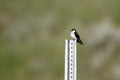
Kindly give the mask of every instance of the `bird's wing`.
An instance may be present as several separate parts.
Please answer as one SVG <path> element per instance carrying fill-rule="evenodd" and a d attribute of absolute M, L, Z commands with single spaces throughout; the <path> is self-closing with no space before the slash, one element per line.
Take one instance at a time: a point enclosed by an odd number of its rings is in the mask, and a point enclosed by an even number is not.
<path fill-rule="evenodd" d="M 75 36 L 78 38 L 80 38 L 79 34 L 76 32 L 75 31 Z"/>
<path fill-rule="evenodd" d="M 80 38 L 79 34 L 76 32 L 75 31 L 75 35 L 77 38 L 77 42 L 81 44 L 84 44 Z"/>

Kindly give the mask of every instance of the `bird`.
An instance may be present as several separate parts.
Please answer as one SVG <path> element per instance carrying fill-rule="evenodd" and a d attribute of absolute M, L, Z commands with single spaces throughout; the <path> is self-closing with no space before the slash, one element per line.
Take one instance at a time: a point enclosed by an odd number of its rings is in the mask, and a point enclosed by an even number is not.
<path fill-rule="evenodd" d="M 71 30 L 71 38 L 75 40 L 77 40 L 78 43 L 84 45 L 83 41 L 81 40 L 79 34 L 78 34 L 76 29 L 74 28 L 72 29 Z"/>

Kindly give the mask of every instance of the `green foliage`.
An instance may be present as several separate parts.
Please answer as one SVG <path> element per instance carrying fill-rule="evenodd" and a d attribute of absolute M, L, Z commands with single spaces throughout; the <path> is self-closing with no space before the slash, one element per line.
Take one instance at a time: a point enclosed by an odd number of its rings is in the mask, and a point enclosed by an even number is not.
<path fill-rule="evenodd" d="M 97 23 L 105 18 L 111 19 L 112 23 L 118 25 L 119 27 L 120 19 L 120 1 L 118 0 L 62 0 L 0 0 L 0 80 L 63 80 L 64 78 L 64 41 L 65 39 L 69 39 L 69 33 L 71 28 L 76 27 L 78 31 L 81 35 L 84 42 L 85 42 L 85 46 L 78 46 L 78 79 L 81 80 L 113 80 L 117 79 L 112 74 L 117 72 L 112 73 L 112 69 L 114 69 L 114 65 L 119 64 L 119 55 L 120 49 L 119 44 L 120 43 L 116 42 L 118 38 L 113 41 L 110 39 L 108 40 L 118 46 L 112 46 L 112 49 L 108 47 L 110 50 L 114 49 L 108 57 L 104 60 L 100 66 L 96 68 L 94 64 L 98 61 L 103 59 L 103 57 L 99 59 L 99 57 L 101 57 L 100 51 L 103 51 L 104 54 L 108 52 L 104 51 L 106 50 L 106 44 L 109 45 L 110 43 L 104 40 L 103 43 L 99 43 L 99 41 L 93 44 L 94 45 L 87 44 L 93 36 L 90 31 L 89 28 L 83 28 L 88 26 L 85 25 L 92 26 L 90 25 L 94 23 L 97 24 Z M 90 33 L 90 38 L 86 38 L 86 36 L 88 37 L 89 35 Z M 91 27 L 92 30 L 97 29 Z M 102 27 L 103 24 L 101 23 L 100 27 Z M 92 62 L 92 58 L 93 60 L 95 55 L 95 61 L 94 59 Z M 75 27 L 77 26 L 75 25 L 81 25 L 79 26 Z M 97 34 L 95 37 L 98 36 Z M 100 30 L 103 31 L 105 30 Z M 97 60 L 96 57 L 98 58 Z"/>

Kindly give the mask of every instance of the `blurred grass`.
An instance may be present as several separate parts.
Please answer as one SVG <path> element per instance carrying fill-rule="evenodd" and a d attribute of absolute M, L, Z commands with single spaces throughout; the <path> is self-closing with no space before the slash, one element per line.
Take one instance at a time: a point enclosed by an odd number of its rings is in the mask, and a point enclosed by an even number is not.
<path fill-rule="evenodd" d="M 80 33 L 83 40 L 86 46 L 78 46 L 78 80 L 120 80 L 118 68 L 116 69 L 116 64 L 119 68 L 119 63 L 120 60 L 119 55 L 120 51 L 119 43 L 120 37 L 119 39 L 120 8 L 119 10 L 120 5 L 120 1 L 118 0 L 62 0 L 6 0 L 0 0 L 0 80 L 64 80 L 64 40 L 69 38 L 70 29 L 74 27 L 77 28 L 78 32 Z M 99 35 L 100 34 L 104 37 L 101 39 Z M 106 36 L 111 37 L 106 40 Z M 106 27 L 108 31 L 108 34 L 106 30 Z M 106 26 L 111 26 L 107 28 Z M 115 65 L 115 70 L 113 69 Z M 97 29 L 98 26 L 98 31 Z"/>

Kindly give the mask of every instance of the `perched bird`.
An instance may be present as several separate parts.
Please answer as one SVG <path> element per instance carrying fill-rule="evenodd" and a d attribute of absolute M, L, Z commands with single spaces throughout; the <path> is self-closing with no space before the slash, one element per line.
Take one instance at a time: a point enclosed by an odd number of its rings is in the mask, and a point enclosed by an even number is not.
<path fill-rule="evenodd" d="M 71 35 L 72 39 L 77 40 L 78 43 L 80 44 L 84 44 L 80 38 L 79 34 L 77 33 L 76 29 L 72 28 L 74 29 L 71 29 Z"/>

